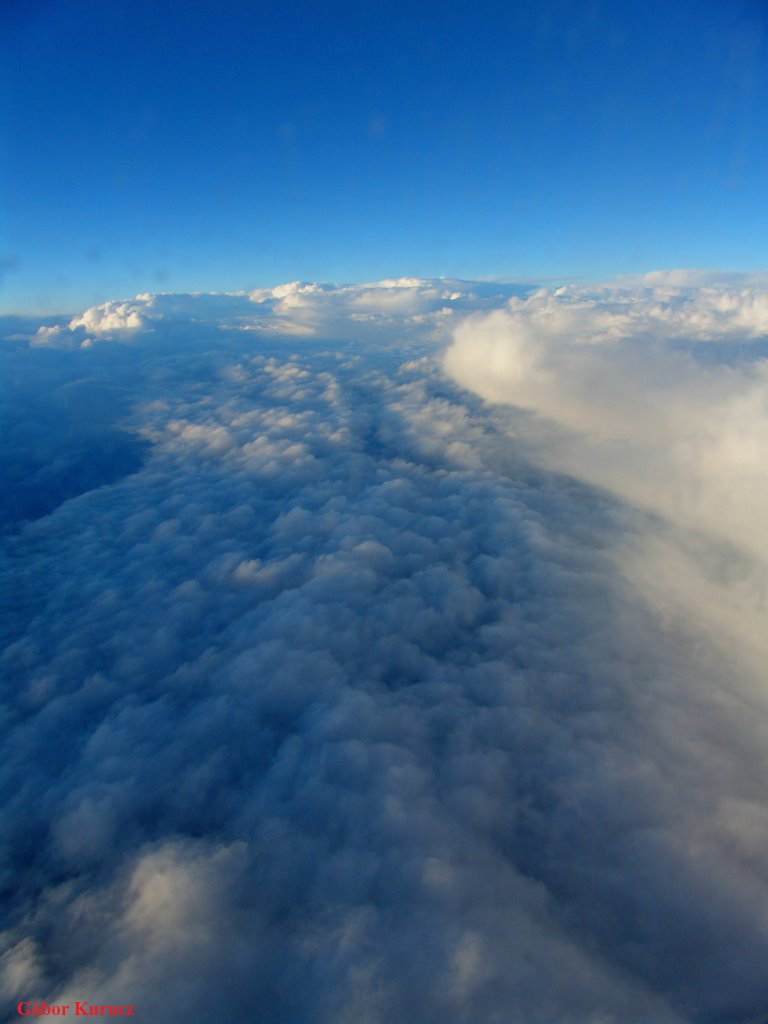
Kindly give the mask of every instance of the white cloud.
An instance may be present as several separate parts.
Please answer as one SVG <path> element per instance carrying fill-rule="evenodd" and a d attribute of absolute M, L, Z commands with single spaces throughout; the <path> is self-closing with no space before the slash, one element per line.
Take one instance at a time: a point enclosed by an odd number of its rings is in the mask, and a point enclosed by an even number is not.
<path fill-rule="evenodd" d="M 663 524 L 647 522 L 617 548 L 616 556 L 625 575 L 664 615 L 718 644 L 734 662 L 734 691 L 764 706 L 762 679 L 768 644 L 762 623 L 768 578 L 768 546 L 764 526 L 768 489 L 768 290 L 735 279 L 716 286 L 708 277 L 706 287 L 681 286 L 691 275 L 646 275 L 644 282 L 595 289 L 563 288 L 510 302 L 507 308 L 470 318 L 459 326 L 445 358 L 446 369 L 459 382 L 491 400 L 531 411 L 536 418 L 515 421 L 519 444 L 541 463 L 611 491 L 631 506 L 663 516 Z"/>
<path fill-rule="evenodd" d="M 289 285 L 253 296 L 143 296 L 76 319 L 75 336 L 106 337 L 135 313 L 145 322 L 128 346 L 95 346 L 77 353 L 13 349 L 13 480 L 39 478 L 46 499 L 11 509 L 3 535 L 9 642 L 2 655 L 8 743 L 2 767 L 11 883 L 4 974 L 10 1010 L 21 997 L 136 1004 L 145 1019 L 252 1019 L 255 1007 L 284 1024 L 360 1021 L 706 1024 L 752 1021 L 766 1006 L 768 816 L 764 792 L 764 700 L 755 684 L 763 652 L 757 596 L 765 551 L 757 528 L 764 409 L 760 293 L 740 282 L 700 289 L 638 285 L 539 293 L 498 308 L 515 289 L 402 279 L 358 286 Z M 434 321 L 469 315 L 457 330 L 447 364 L 463 385 L 528 411 L 483 403 L 444 377 Z"/>
<path fill-rule="evenodd" d="M 761 521 L 768 496 L 768 482 L 764 470 L 768 449 L 768 348 L 768 304 L 768 291 L 719 289 L 585 290 L 564 288 L 511 302 L 507 308 L 470 318 L 458 327 L 444 363 L 455 380 L 494 401 L 515 404 L 567 429 L 568 433 L 542 442 L 541 455 L 551 466 L 571 472 L 686 525 L 708 530 L 767 558 L 768 552 Z M 712 353 L 714 343 L 731 345 L 727 353 Z"/>
<path fill-rule="evenodd" d="M 146 322 L 141 305 L 136 302 L 109 302 L 98 306 L 89 308 L 79 317 L 74 318 L 70 323 L 70 329 L 74 330 L 82 326 L 90 334 L 100 335 L 120 331 L 133 331 L 146 326 Z"/>
<path fill-rule="evenodd" d="M 138 331 L 148 326 L 146 311 L 152 301 L 151 297 L 140 296 L 135 300 L 120 302 L 109 302 L 85 310 L 82 314 L 71 319 L 67 325 L 41 326 L 31 340 L 31 344 L 36 347 L 60 348 L 65 350 L 90 347 L 95 340 L 113 340 L 128 341 Z"/>
<path fill-rule="evenodd" d="M 432 329 L 432 340 L 446 341 L 445 327 L 447 315 L 490 307 L 523 290 L 520 286 L 500 284 L 492 286 L 444 279 L 401 278 L 354 285 L 294 282 L 244 292 L 175 294 L 171 293 L 143 293 L 130 300 L 103 303 L 70 320 L 68 325 L 41 326 L 31 342 L 35 346 L 67 349 L 89 347 L 97 341 L 110 340 L 139 343 L 151 332 L 178 327 L 179 322 L 207 324 L 217 332 L 223 329 L 243 330 L 259 334 L 301 337 L 329 336 L 341 340 L 391 340 L 393 329 L 412 338 L 426 339 L 426 329 Z"/>
<path fill-rule="evenodd" d="M 289 333 L 303 326 L 303 332 L 343 338 L 368 336 L 390 339 L 393 329 L 410 336 L 426 337 L 425 328 L 431 328 L 433 340 L 446 340 L 445 325 L 446 314 L 485 307 L 519 290 L 514 286 L 500 284 L 481 298 L 473 283 L 443 279 L 435 280 L 404 277 L 376 282 L 351 285 L 312 284 L 294 282 L 269 289 L 257 289 L 249 293 L 250 300 L 262 308 L 264 319 L 252 322 L 251 328 Z"/>

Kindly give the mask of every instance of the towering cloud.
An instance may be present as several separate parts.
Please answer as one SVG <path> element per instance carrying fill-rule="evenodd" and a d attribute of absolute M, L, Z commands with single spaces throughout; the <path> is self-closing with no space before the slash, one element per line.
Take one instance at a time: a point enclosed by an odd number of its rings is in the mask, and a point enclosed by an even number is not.
<path fill-rule="evenodd" d="M 765 297 L 759 282 L 647 281 L 525 295 L 522 288 L 405 279 L 347 288 L 294 284 L 237 296 L 147 296 L 89 311 L 57 329 L 4 344 L 15 389 L 13 479 L 46 472 L 45 501 L 12 508 L 4 530 L 8 634 L 3 663 L 8 744 L 4 765 L 7 922 L 3 982 L 10 1011 L 19 999 L 135 1005 L 140 1020 L 476 1024 L 758 1022 L 767 1004 L 768 809 L 764 789 L 766 700 L 760 685 L 760 596 L 766 554 L 761 534 Z M 115 456 L 99 463 L 100 438 Z"/>

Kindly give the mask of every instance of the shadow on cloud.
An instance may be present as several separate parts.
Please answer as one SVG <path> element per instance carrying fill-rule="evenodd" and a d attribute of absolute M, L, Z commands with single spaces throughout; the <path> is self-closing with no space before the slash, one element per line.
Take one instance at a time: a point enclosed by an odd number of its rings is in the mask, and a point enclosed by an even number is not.
<path fill-rule="evenodd" d="M 113 483 L 140 468 L 149 445 L 134 434 L 113 427 L 116 412 L 107 382 L 69 381 L 42 396 L 39 392 L 39 380 L 21 382 L 14 380 L 12 401 L 6 396 L 0 416 L 0 428 L 4 441 L 0 459 L 0 528 L 48 515 L 65 501 L 100 486 Z"/>

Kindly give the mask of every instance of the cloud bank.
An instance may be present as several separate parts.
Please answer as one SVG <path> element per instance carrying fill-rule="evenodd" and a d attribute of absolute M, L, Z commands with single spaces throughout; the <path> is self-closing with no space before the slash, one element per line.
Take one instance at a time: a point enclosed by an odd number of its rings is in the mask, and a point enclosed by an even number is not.
<path fill-rule="evenodd" d="M 5 921 L 3 983 L 10 1020 L 20 999 L 136 1005 L 141 1020 L 210 1021 L 588 1024 L 760 1024 L 768 1001 L 768 816 L 764 780 L 767 705 L 760 684 L 760 589 L 766 556 L 760 532 L 765 294 L 757 283 L 640 281 L 525 295 L 523 288 L 403 279 L 362 286 L 290 285 L 235 296 L 147 296 L 90 310 L 49 334 L 4 342 L 16 481 L 47 472 L 43 501 L 6 512 L 3 815 Z M 99 466 L 99 438 L 115 452 Z"/>
<path fill-rule="evenodd" d="M 741 634 L 736 645 L 768 652 L 759 627 L 768 558 L 764 521 L 768 493 L 768 288 L 738 282 L 690 288 L 691 272 L 647 274 L 641 282 L 597 289 L 564 288 L 510 301 L 506 308 L 468 318 L 457 330 L 444 364 L 453 378 L 488 399 L 529 410 L 537 417 L 525 433 L 539 461 L 615 493 L 630 504 L 660 514 L 669 527 L 678 527 L 676 544 L 656 533 L 632 559 L 646 586 L 678 591 L 698 619 L 707 614 L 701 594 L 707 590 L 714 615 Z M 645 572 L 643 562 L 652 557 L 654 572 Z"/>

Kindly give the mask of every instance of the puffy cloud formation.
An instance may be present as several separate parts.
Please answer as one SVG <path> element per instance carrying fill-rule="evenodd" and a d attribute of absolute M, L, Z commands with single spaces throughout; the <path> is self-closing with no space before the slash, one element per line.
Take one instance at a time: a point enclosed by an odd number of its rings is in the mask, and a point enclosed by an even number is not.
<path fill-rule="evenodd" d="M 537 418 L 527 423 L 521 443 L 542 463 L 614 492 L 630 504 L 661 514 L 664 524 L 624 551 L 625 569 L 667 606 L 673 601 L 699 622 L 706 618 L 739 654 L 761 665 L 768 652 L 768 640 L 759 624 L 768 577 L 768 547 L 764 527 L 768 485 L 768 279 L 761 285 L 735 278 L 717 287 L 709 277 L 701 288 L 689 285 L 702 272 L 667 272 L 597 289 L 565 288 L 512 299 L 505 308 L 468 318 L 458 328 L 444 362 L 451 377 L 487 398 L 534 412 Z"/>
<path fill-rule="evenodd" d="M 6 341 L 16 480 L 47 472 L 44 500 L 11 508 L 4 531 L 7 643 L 4 650 L 5 942 L 2 982 L 11 1017 L 18 999 L 136 1005 L 140 1019 L 338 1024 L 513 1024 L 758 1024 L 768 1002 L 768 804 L 765 796 L 766 702 L 758 678 L 761 541 L 750 524 L 760 496 L 735 495 L 730 520 L 703 453 L 707 449 L 734 489 L 756 479 L 762 395 L 761 295 L 753 284 L 695 287 L 637 282 L 591 292 L 575 289 L 522 296 L 522 288 L 405 280 L 345 288 L 293 284 L 244 296 L 145 296 L 79 319 L 73 331 L 139 316 L 131 344 L 61 350 Z M 732 431 L 732 442 L 713 450 L 717 424 Z M 679 494 L 653 497 L 678 472 Z M 98 464 L 100 438 L 115 455 Z M 722 524 L 704 510 L 720 501 Z"/>
<path fill-rule="evenodd" d="M 218 332 L 224 329 L 253 331 L 259 334 L 289 335 L 295 338 L 323 336 L 338 340 L 356 340 L 378 336 L 391 340 L 393 330 L 402 341 L 406 337 L 446 339 L 456 314 L 494 307 L 510 296 L 527 293 L 524 286 L 503 283 L 403 278 L 365 284 L 341 285 L 292 282 L 268 289 L 214 294 L 142 294 L 131 300 L 105 303 L 89 309 L 66 323 L 40 326 L 29 342 L 34 346 L 67 349 L 91 347 L 97 341 L 139 342 L 151 330 L 170 330 L 194 323 Z"/>
<path fill-rule="evenodd" d="M 68 324 L 57 324 L 39 327 L 31 341 L 32 346 L 70 349 L 77 347 L 89 348 L 95 338 L 128 340 L 132 333 L 148 325 L 143 310 L 152 303 L 140 298 L 132 302 L 109 302 L 90 308 L 80 315 L 71 319 Z"/>
<path fill-rule="evenodd" d="M 749 547 L 763 558 L 768 554 L 761 518 L 768 501 L 768 359 L 768 290 L 721 288 L 686 289 L 663 286 L 638 290 L 624 288 L 584 289 L 565 288 L 512 300 L 506 308 L 467 319 L 459 327 L 444 362 L 456 380 L 489 399 L 528 409 L 566 430 L 556 441 L 550 435 L 541 447 L 546 461 L 690 526 L 702 528 Z"/>

